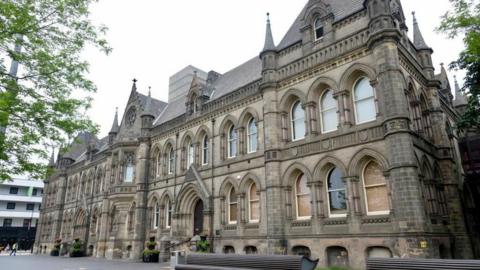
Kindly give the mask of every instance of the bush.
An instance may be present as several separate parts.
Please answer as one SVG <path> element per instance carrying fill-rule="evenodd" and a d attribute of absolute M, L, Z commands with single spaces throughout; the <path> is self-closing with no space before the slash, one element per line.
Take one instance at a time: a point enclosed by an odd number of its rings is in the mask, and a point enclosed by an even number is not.
<path fill-rule="evenodd" d="M 80 257 L 84 256 L 83 248 L 83 244 L 79 239 L 75 239 L 70 252 L 70 257 Z"/>
<path fill-rule="evenodd" d="M 143 252 L 143 262 L 149 263 L 158 262 L 159 262 L 159 257 L 160 251 L 158 250 L 145 249 Z"/>

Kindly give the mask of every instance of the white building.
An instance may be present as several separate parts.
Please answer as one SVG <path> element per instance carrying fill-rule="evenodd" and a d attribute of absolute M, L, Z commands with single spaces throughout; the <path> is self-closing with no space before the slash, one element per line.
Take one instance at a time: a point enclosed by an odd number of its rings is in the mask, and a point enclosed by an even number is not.
<path fill-rule="evenodd" d="M 43 181 L 35 181 L 31 180 L 15 179 L 16 180 L 0 183 L 0 246 L 17 242 L 19 245 L 19 249 L 30 249 L 35 237 L 36 226 L 39 216 L 39 210 L 41 206 L 44 185 Z"/>

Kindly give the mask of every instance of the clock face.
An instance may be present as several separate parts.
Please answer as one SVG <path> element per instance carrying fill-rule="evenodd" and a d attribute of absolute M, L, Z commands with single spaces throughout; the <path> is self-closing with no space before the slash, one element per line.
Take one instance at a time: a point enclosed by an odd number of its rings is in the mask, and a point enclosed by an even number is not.
<path fill-rule="evenodd" d="M 136 118 L 136 112 L 135 107 L 131 107 L 128 112 L 127 115 L 126 119 L 126 123 L 128 127 L 132 127 L 134 125 Z"/>

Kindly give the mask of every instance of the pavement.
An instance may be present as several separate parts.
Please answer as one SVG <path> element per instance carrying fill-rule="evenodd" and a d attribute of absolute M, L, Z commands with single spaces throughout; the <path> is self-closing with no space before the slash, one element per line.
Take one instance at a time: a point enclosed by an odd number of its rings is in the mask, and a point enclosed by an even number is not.
<path fill-rule="evenodd" d="M 123 260 L 109 260 L 89 257 L 79 258 L 59 257 L 55 257 L 44 255 L 33 255 L 28 252 L 29 256 L 25 253 L 21 255 L 17 252 L 17 256 L 9 256 L 3 252 L 0 255 L 0 269 L 21 270 L 132 270 L 130 269 L 139 270 L 170 270 L 169 263 L 148 263 L 134 262 Z"/>

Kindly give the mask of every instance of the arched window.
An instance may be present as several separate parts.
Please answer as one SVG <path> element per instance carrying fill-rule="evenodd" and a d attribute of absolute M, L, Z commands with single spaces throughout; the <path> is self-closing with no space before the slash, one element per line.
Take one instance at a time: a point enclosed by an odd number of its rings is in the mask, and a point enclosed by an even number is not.
<path fill-rule="evenodd" d="M 367 250 L 367 254 L 368 258 L 391 258 L 392 256 L 391 250 L 385 247 L 369 247 Z"/>
<path fill-rule="evenodd" d="M 296 101 L 293 105 L 291 111 L 291 116 L 292 136 L 292 140 L 295 141 L 303 139 L 305 136 L 306 131 L 305 122 L 305 112 L 300 101 Z"/>
<path fill-rule="evenodd" d="M 257 126 L 256 121 L 254 118 L 250 118 L 252 119 L 248 122 L 247 135 L 247 137 L 248 153 L 252 153 L 257 151 L 258 140 L 257 133 Z"/>
<path fill-rule="evenodd" d="M 327 250 L 327 256 L 328 266 L 344 267 L 348 267 L 348 252 L 345 248 L 337 246 L 333 246 L 335 247 L 328 247 Z"/>
<path fill-rule="evenodd" d="M 354 101 L 355 109 L 356 123 L 359 124 L 374 121 L 376 118 L 375 95 L 374 90 L 369 81 L 366 77 L 362 77 L 355 83 L 354 90 Z"/>
<path fill-rule="evenodd" d="M 225 254 L 235 254 L 235 250 L 233 246 L 224 246 L 224 250 L 223 248 Z"/>
<path fill-rule="evenodd" d="M 315 21 L 314 25 L 315 33 L 315 40 L 318 40 L 323 38 L 324 34 L 324 28 L 320 18 L 317 18 Z"/>
<path fill-rule="evenodd" d="M 311 252 L 309 248 L 305 246 L 294 246 L 292 249 L 292 253 L 295 255 L 307 257 L 309 258 L 311 256 Z"/>
<path fill-rule="evenodd" d="M 243 249 L 245 250 L 245 254 L 257 254 L 258 252 L 256 247 L 254 246 L 247 246 Z"/>
<path fill-rule="evenodd" d="M 250 185 L 248 196 L 249 206 L 249 222 L 258 222 L 260 217 L 260 199 L 257 193 L 257 188 L 255 182 Z"/>
<path fill-rule="evenodd" d="M 371 160 L 365 167 L 363 173 L 363 179 L 365 198 L 366 202 L 367 214 L 370 215 L 389 214 L 389 204 L 387 187 L 386 180 L 380 167 L 378 163 Z"/>
<path fill-rule="evenodd" d="M 193 164 L 194 160 L 194 146 L 193 142 L 189 140 L 187 143 L 187 169 Z"/>
<path fill-rule="evenodd" d="M 165 228 L 169 229 L 171 226 L 172 208 L 172 207 L 171 203 L 169 199 L 167 199 L 165 210 Z"/>
<path fill-rule="evenodd" d="M 134 156 L 132 153 L 128 153 L 126 157 L 126 164 L 124 176 L 124 182 L 129 183 L 133 182 L 134 176 Z"/>
<path fill-rule="evenodd" d="M 208 152 L 209 146 L 208 137 L 206 134 L 203 138 L 202 143 L 202 165 L 207 165 L 208 163 Z"/>
<path fill-rule="evenodd" d="M 337 168 L 333 168 L 329 173 L 327 179 L 328 204 L 329 208 L 329 214 L 331 217 L 342 216 L 346 216 L 347 205 L 346 200 L 346 188 L 345 184 L 343 180 L 341 171 Z"/>
<path fill-rule="evenodd" d="M 311 217 L 311 203 L 310 190 L 307 185 L 307 177 L 302 172 L 297 178 L 296 182 L 295 183 L 295 195 L 297 215 L 297 219 L 307 219 Z"/>
<path fill-rule="evenodd" d="M 233 158 L 237 156 L 237 143 L 238 139 L 237 132 L 235 129 L 236 128 L 232 125 L 229 130 L 228 135 L 228 158 Z"/>
<path fill-rule="evenodd" d="M 168 174 L 172 174 L 174 173 L 175 165 L 175 153 L 173 147 L 171 147 L 169 151 L 168 158 Z"/>
<path fill-rule="evenodd" d="M 232 187 L 229 192 L 228 195 L 228 223 L 231 224 L 236 224 L 237 222 L 237 200 L 234 188 Z"/>
<path fill-rule="evenodd" d="M 155 202 L 154 206 L 154 210 L 153 225 L 153 229 L 157 229 L 159 227 L 160 213 L 160 206 L 158 202 Z"/>
<path fill-rule="evenodd" d="M 338 126 L 337 105 L 337 101 L 334 99 L 332 90 L 327 90 L 323 95 L 320 102 L 321 106 L 321 118 L 322 132 L 325 133 L 337 130 Z"/>

